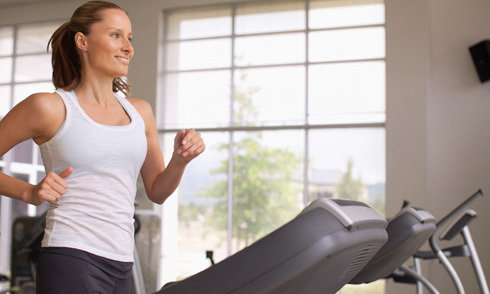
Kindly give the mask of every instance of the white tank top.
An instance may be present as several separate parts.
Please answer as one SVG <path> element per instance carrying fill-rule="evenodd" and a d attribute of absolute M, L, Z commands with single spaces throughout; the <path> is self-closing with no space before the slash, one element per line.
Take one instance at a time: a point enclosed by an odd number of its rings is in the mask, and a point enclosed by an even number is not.
<path fill-rule="evenodd" d="M 124 98 L 114 95 L 132 120 L 129 124 L 122 126 L 103 125 L 92 120 L 84 111 L 79 104 L 74 91 L 69 92 L 59 89 L 55 92 L 60 95 L 64 102 L 66 110 L 65 121 L 54 136 L 40 147 L 46 173 L 51 171 L 59 173 L 71 166 L 74 170 L 70 176 L 65 179 L 69 187 L 57 204 L 51 203 L 47 215 L 45 233 L 42 243 L 42 247 L 68 247 L 83 250 L 113 260 L 128 262 L 133 261 L 134 235 L 133 213 L 137 179 L 146 156 L 147 146 L 144 121 L 134 107 Z"/>

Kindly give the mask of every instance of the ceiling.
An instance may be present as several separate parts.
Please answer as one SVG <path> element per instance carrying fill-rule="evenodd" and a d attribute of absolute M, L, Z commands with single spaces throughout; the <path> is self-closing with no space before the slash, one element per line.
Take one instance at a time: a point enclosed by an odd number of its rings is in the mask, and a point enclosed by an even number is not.
<path fill-rule="evenodd" d="M 19 5 L 32 3 L 51 2 L 60 1 L 58 0 L 0 0 L 0 7 L 4 7 L 11 6 Z"/>

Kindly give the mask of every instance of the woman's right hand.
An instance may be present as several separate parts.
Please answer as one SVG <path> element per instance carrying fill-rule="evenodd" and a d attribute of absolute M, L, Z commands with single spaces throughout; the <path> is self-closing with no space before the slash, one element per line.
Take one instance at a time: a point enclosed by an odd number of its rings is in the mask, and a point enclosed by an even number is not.
<path fill-rule="evenodd" d="M 73 167 L 69 167 L 62 172 L 57 174 L 53 172 L 49 172 L 41 182 L 36 185 L 33 185 L 31 191 L 28 191 L 24 201 L 30 204 L 39 205 L 46 201 L 54 203 L 58 201 L 65 193 L 68 186 L 64 179 L 68 177 L 73 171 Z"/>

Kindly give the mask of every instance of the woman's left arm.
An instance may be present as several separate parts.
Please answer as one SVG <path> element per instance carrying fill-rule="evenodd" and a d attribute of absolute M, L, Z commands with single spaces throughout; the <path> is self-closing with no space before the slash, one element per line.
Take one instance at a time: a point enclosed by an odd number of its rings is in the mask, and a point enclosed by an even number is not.
<path fill-rule="evenodd" d="M 128 99 L 138 111 L 142 117 L 145 123 L 145 129 L 147 141 L 147 154 L 141 170 L 141 174 L 147 195 L 150 200 L 156 203 L 161 204 L 172 194 L 179 184 L 187 164 L 205 150 L 205 145 L 201 137 L 200 133 L 192 129 L 182 130 L 177 133 L 174 140 L 174 149 L 172 157 L 166 167 L 165 165 L 158 139 L 157 127 L 151 107 L 146 101 L 139 99 L 129 98 Z"/>

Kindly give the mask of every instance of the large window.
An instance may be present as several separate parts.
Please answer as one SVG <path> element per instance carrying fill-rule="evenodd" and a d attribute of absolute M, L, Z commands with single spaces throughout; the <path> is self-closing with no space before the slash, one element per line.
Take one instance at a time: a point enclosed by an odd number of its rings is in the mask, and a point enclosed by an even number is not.
<path fill-rule="evenodd" d="M 385 33 L 384 2 L 380 0 L 309 0 L 303 1 L 259 1 L 211 7 L 198 7 L 166 11 L 163 61 L 158 114 L 159 128 L 167 159 L 171 157 L 173 136 L 180 128 L 196 128 L 201 132 L 207 145 L 207 151 L 189 165 L 179 188 L 165 209 L 174 208 L 178 213 L 163 212 L 162 257 L 162 282 L 183 278 L 210 265 L 205 256 L 205 250 L 213 250 L 216 262 L 250 244 L 288 221 L 313 199 L 319 197 L 339 197 L 364 201 L 384 213 L 385 171 Z M 346 288 L 344 294 L 357 291 Z M 383 285 L 373 285 L 381 290 Z"/>
<path fill-rule="evenodd" d="M 54 30 L 61 24 L 49 22 L 14 26 L 0 27 L 0 64 L 2 69 L 0 75 L 0 118 L 18 103 L 33 93 L 40 92 L 52 92 L 54 88 L 51 81 L 51 57 L 46 51 L 47 43 Z M 17 174 L 33 183 L 37 183 L 37 179 L 44 176 L 44 170 L 37 145 L 34 144 L 32 140 L 28 140 L 15 147 L 9 154 L 10 162 L 9 170 L 13 174 Z M 26 207 L 22 214 L 36 214 L 36 207 Z M 6 161 L 2 161 L 2 166 L 6 166 Z"/>
<path fill-rule="evenodd" d="M 0 27 L 0 120 L 11 108 L 34 92 L 52 92 L 54 88 L 51 82 L 51 57 L 46 51 L 47 42 L 54 31 L 62 23 L 56 22 L 39 23 Z M 38 146 L 30 139 L 19 144 L 6 154 L 0 158 L 0 170 L 22 180 L 35 184 L 45 176 Z M 2 225 L 0 239 L 0 272 L 5 273 L 9 270 L 10 234 L 10 223 L 19 216 L 42 214 L 47 208 L 47 203 L 37 207 L 5 197 L 1 197 L 1 208 L 0 217 Z"/>

